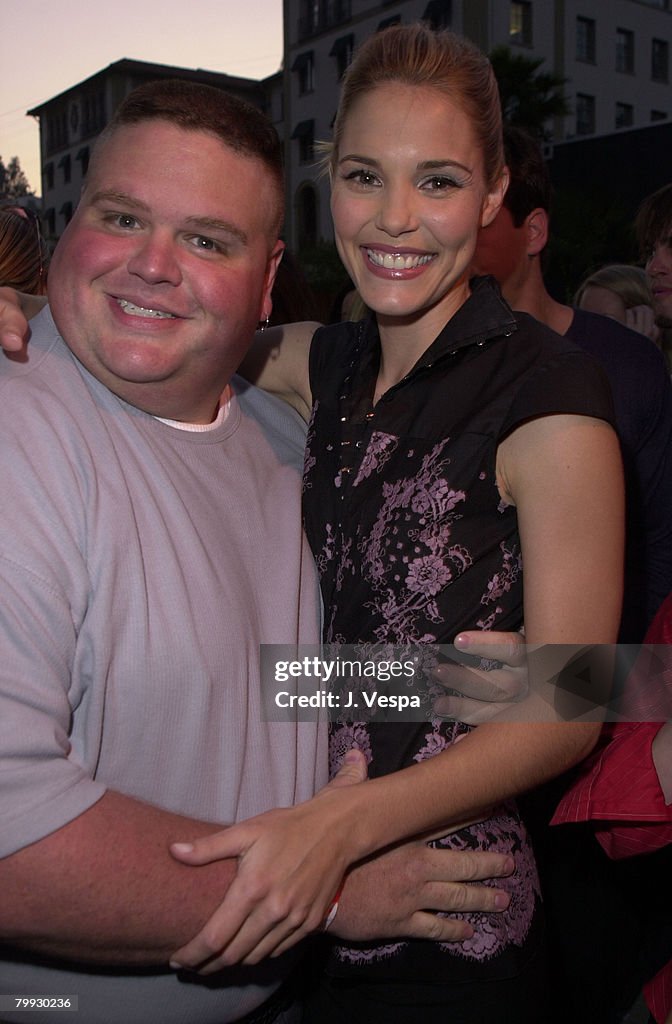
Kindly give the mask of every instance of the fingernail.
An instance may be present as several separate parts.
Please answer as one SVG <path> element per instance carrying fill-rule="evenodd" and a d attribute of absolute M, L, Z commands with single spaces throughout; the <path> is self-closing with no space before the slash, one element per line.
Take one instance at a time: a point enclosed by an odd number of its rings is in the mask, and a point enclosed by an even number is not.
<path fill-rule="evenodd" d="M 502 874 L 510 874 L 514 872 L 515 868 L 515 860 L 511 857 L 507 857 L 505 863 Z"/>
<path fill-rule="evenodd" d="M 178 970 L 182 969 L 182 964 L 181 964 L 174 960 L 170 960 L 169 963 L 170 968 L 174 970 Z"/>
<path fill-rule="evenodd" d="M 495 900 L 495 906 L 497 910 L 504 910 L 509 906 L 510 902 L 510 895 L 502 892 L 496 895 Z"/>
<path fill-rule="evenodd" d="M 176 853 L 181 854 L 187 854 L 193 852 L 194 848 L 193 844 L 181 842 L 171 843 L 171 850 Z"/>
<path fill-rule="evenodd" d="M 469 638 L 462 634 L 458 634 L 454 640 L 454 645 L 461 647 L 469 647 Z"/>

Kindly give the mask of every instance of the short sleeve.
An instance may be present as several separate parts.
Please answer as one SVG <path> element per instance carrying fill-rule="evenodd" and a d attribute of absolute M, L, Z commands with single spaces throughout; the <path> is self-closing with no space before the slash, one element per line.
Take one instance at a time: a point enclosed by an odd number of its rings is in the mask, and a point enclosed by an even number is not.
<path fill-rule="evenodd" d="M 615 422 L 612 396 L 608 380 L 601 366 L 592 357 L 579 350 L 569 346 L 566 351 L 551 354 L 524 378 L 503 421 L 500 440 L 525 421 L 544 416 L 562 414 L 587 416 L 604 420 L 613 426 Z"/>

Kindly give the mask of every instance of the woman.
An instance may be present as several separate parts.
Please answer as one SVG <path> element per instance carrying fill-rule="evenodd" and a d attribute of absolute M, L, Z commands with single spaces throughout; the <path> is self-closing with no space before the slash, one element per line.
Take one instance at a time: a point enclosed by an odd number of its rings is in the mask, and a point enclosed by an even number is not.
<path fill-rule="evenodd" d="M 306 527 L 321 575 L 328 642 L 402 644 L 450 643 L 464 629 L 526 629 L 530 643 L 613 643 L 620 613 L 622 502 L 618 445 L 610 424 L 610 401 L 598 369 L 581 353 L 526 316 L 514 315 L 487 279 L 471 285 L 467 273 L 479 228 L 495 217 L 506 187 L 497 88 L 488 62 L 478 50 L 454 35 L 412 26 L 391 28 L 366 42 L 346 75 L 331 154 L 332 208 L 338 249 L 354 285 L 375 317 L 314 332 L 314 325 L 295 326 L 270 337 L 273 359 L 258 353 L 245 370 L 310 417 L 305 480 Z M 517 866 L 506 913 L 469 918 L 462 943 L 399 942 L 355 948 L 336 944 L 306 1011 L 308 1021 L 424 1021 L 431 1009 L 450 1010 L 450 1021 L 539 1021 L 543 975 L 536 956 L 540 944 L 539 893 L 531 848 L 510 797 L 568 768 L 592 749 L 598 726 L 501 722 L 477 727 L 435 719 L 414 724 L 339 723 L 331 730 L 334 765 L 351 746 L 367 754 L 369 782 L 322 793 L 310 802 L 235 826 L 206 843 L 180 845 L 173 853 L 190 864 L 238 854 L 240 870 L 218 913 L 198 937 L 174 957 L 175 964 L 210 970 L 277 954 L 327 921 L 338 930 L 338 887 L 349 866 L 404 836 L 438 833 L 451 848 L 493 848 L 513 853 Z"/>
<path fill-rule="evenodd" d="M 652 295 L 645 271 L 640 267 L 629 265 L 614 264 L 605 266 L 590 274 L 581 284 L 574 297 L 574 305 L 582 309 L 612 317 L 651 339 L 658 345 L 661 341 L 661 331 L 655 324 L 652 302 Z"/>

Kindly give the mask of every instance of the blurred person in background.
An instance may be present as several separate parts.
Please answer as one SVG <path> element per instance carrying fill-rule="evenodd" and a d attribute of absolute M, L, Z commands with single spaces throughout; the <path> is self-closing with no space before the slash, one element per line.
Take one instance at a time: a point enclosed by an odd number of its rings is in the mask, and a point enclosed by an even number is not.
<path fill-rule="evenodd" d="M 15 205 L 0 206 L 0 285 L 12 287 L 27 294 L 40 295 L 46 294 L 47 269 L 49 260 L 49 251 L 41 230 L 39 216 L 32 209 Z"/>
<path fill-rule="evenodd" d="M 625 594 L 619 638 L 622 643 L 640 643 L 660 604 L 672 589 L 672 389 L 664 358 L 654 345 L 643 342 L 640 336 L 612 318 L 564 305 L 553 298 L 545 286 L 542 263 L 549 238 L 553 185 L 538 142 L 521 129 L 505 125 L 504 140 L 510 183 L 495 221 L 480 230 L 471 269 L 476 273 L 494 275 L 510 307 L 530 314 L 599 360 L 610 381 L 625 471 L 627 512 Z"/>
<path fill-rule="evenodd" d="M 576 292 L 574 298 L 574 305 L 580 309 L 610 317 L 643 334 L 659 345 L 661 341 L 661 328 L 656 324 L 653 306 L 653 298 L 647 275 L 643 268 L 631 265 L 619 264 L 611 264 L 598 269 L 586 277 Z"/>

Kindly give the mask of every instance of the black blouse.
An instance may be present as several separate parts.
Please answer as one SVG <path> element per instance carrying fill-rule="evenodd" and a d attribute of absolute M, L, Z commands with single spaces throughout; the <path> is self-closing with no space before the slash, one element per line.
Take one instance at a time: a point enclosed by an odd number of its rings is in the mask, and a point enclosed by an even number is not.
<path fill-rule="evenodd" d="M 489 277 L 472 281 L 472 294 L 405 378 L 372 405 L 381 348 L 374 319 L 318 330 L 311 349 L 310 375 L 314 404 L 308 436 L 304 483 L 304 523 L 318 567 L 325 607 L 325 641 L 347 643 L 448 644 L 464 629 L 517 630 L 523 622 L 523 579 L 516 509 L 501 502 L 494 473 L 498 443 L 526 419 L 558 413 L 584 414 L 613 421 L 611 395 L 601 368 L 592 358 L 525 314 L 513 314 Z M 514 897 L 507 913 L 496 915 L 468 915 L 477 935 L 466 944 L 393 943 L 376 949 L 337 947 L 332 967 L 338 974 L 351 968 L 375 974 L 453 980 L 514 974 L 531 941 L 539 891 L 532 853 L 513 803 L 488 821 L 453 834 L 441 843 L 455 849 L 495 849 L 514 854 L 518 872 L 507 883 Z M 331 727 L 331 768 L 336 769 L 345 750 L 354 744 L 366 752 L 371 776 L 386 774 L 440 751 L 469 730 L 467 725 L 433 720 L 418 724 L 342 723 Z"/>

